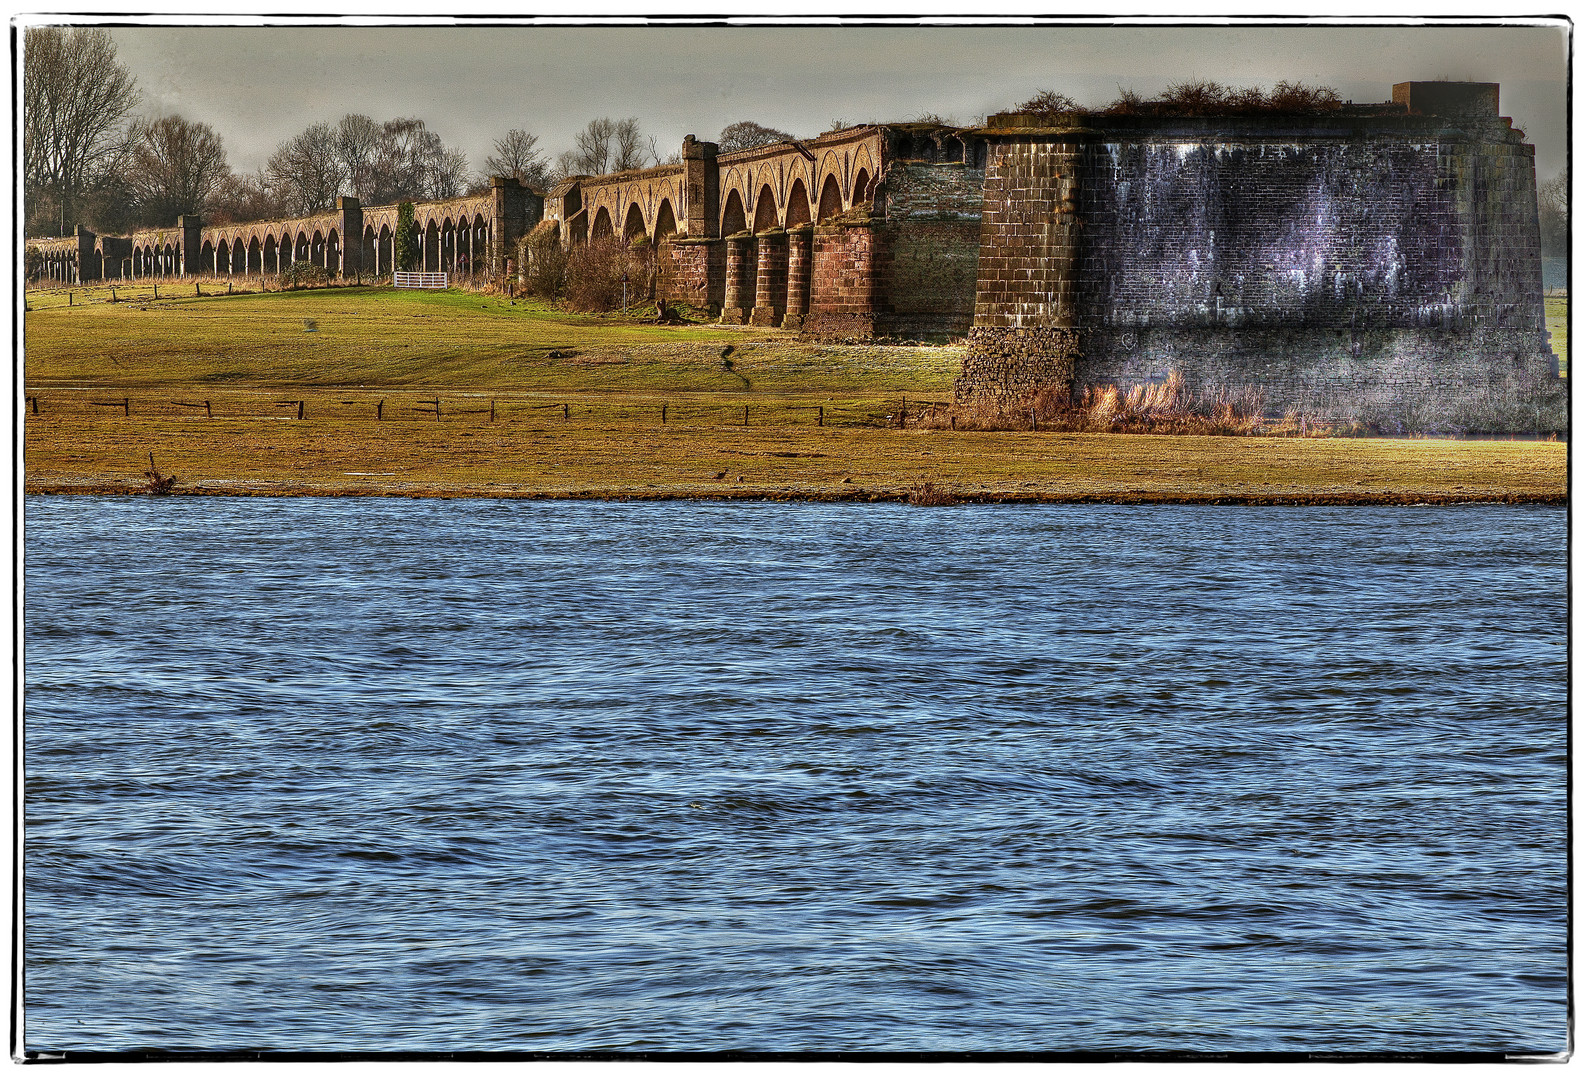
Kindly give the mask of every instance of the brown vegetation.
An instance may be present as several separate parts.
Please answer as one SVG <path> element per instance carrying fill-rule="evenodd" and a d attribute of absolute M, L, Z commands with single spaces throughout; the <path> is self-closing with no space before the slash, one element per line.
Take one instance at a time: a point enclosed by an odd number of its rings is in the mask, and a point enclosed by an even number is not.
<path fill-rule="evenodd" d="M 1043 390 L 1018 406 L 1004 409 L 982 404 L 962 406 L 955 411 L 955 419 L 933 413 L 919 422 L 922 427 L 954 426 L 966 430 L 1039 430 L 1076 432 L 1240 436 L 1326 436 L 1336 432 L 1293 411 L 1281 418 L 1267 419 L 1262 414 L 1260 391 L 1253 388 L 1234 393 L 1191 393 L 1177 369 L 1159 384 L 1137 384 L 1124 391 L 1115 385 L 1087 387 L 1072 397 L 1057 389 Z"/>

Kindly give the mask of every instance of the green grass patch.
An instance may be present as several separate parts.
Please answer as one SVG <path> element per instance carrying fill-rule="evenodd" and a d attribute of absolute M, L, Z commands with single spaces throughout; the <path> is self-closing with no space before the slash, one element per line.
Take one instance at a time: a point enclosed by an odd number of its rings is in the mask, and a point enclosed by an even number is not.
<path fill-rule="evenodd" d="M 619 316 L 576 315 L 552 310 L 537 302 L 452 290 L 437 292 L 366 287 L 226 295 L 214 282 L 200 298 L 176 285 L 128 290 L 117 287 L 117 302 L 110 302 L 111 287 L 74 290 L 74 303 L 68 307 L 65 290 L 30 292 L 25 325 L 25 377 L 30 389 L 70 386 L 140 387 L 248 383 L 263 387 L 338 386 L 540 391 L 659 391 L 776 394 L 891 393 L 948 395 L 964 356 L 962 346 L 830 346 L 804 342 L 787 332 L 703 324 L 661 326 Z M 732 345 L 729 368 L 722 354 Z"/>
<path fill-rule="evenodd" d="M 1550 335 L 1550 344 L 1559 361 L 1560 373 L 1563 378 L 1569 375 L 1568 329 L 1569 325 L 1569 297 L 1565 295 L 1544 297 L 1547 329 Z"/>

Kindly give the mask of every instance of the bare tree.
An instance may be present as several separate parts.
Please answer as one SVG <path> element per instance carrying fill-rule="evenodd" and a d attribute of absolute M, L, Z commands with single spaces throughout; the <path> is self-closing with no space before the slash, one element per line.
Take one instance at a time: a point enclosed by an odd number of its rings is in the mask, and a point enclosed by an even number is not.
<path fill-rule="evenodd" d="M 452 198 L 460 194 L 466 186 L 469 173 L 468 159 L 463 151 L 446 149 L 438 139 L 438 151 L 428 157 L 423 170 L 423 196 L 432 199 Z"/>
<path fill-rule="evenodd" d="M 513 129 L 494 143 L 494 154 L 486 159 L 485 168 L 488 175 L 513 176 L 526 185 L 536 190 L 546 190 L 550 180 L 548 163 L 541 152 L 537 149 L 538 137 L 520 129 Z"/>
<path fill-rule="evenodd" d="M 374 177 L 374 158 L 381 143 L 382 127 L 369 117 L 362 114 L 347 114 L 334 129 L 334 143 L 336 156 L 341 169 L 344 188 L 364 203 L 372 196 Z"/>
<path fill-rule="evenodd" d="M 342 169 L 338 156 L 336 134 L 328 124 L 318 123 L 280 145 L 266 164 L 266 173 L 270 183 L 291 214 L 307 214 L 329 208 L 339 193 Z"/>
<path fill-rule="evenodd" d="M 613 135 L 614 155 L 613 167 L 615 172 L 644 167 L 656 163 L 656 157 L 650 157 L 646 140 L 641 131 L 637 118 L 633 117 L 615 122 Z"/>
<path fill-rule="evenodd" d="M 424 122 L 416 118 L 398 118 L 382 124 L 380 139 L 373 156 L 373 181 L 370 201 L 380 203 L 409 198 L 441 198 L 456 195 L 465 184 L 469 165 L 462 152 L 445 147 L 439 135 L 427 129 Z"/>
<path fill-rule="evenodd" d="M 1568 252 L 1569 228 L 1568 173 L 1564 168 L 1541 186 L 1539 192 L 1539 206 L 1541 249 L 1546 255 L 1565 256 Z"/>
<path fill-rule="evenodd" d="M 637 117 L 619 120 L 604 118 L 592 120 L 576 137 L 576 149 L 559 154 L 554 171 L 562 176 L 595 175 L 644 167 L 660 161 L 654 143 L 643 135 Z"/>
<path fill-rule="evenodd" d="M 179 116 L 169 116 L 141 124 L 132 151 L 130 176 L 141 219 L 147 223 L 171 223 L 178 215 L 198 213 L 210 195 L 230 173 L 220 136 L 206 124 L 188 121 Z"/>
<path fill-rule="evenodd" d="M 252 175 L 228 173 L 211 193 L 204 210 L 207 222 L 218 225 L 236 222 L 258 221 L 287 215 L 287 208 L 275 189 L 270 183 L 265 170 L 261 169 Z"/>
<path fill-rule="evenodd" d="M 762 125 L 750 120 L 745 120 L 727 126 L 721 132 L 718 139 L 719 152 L 725 153 L 779 143 L 796 141 L 796 137 L 788 133 Z"/>
<path fill-rule="evenodd" d="M 123 123 L 138 102 L 135 78 L 117 60 L 115 47 L 106 31 L 82 28 L 40 27 L 27 29 L 24 40 L 23 92 L 24 174 L 27 201 L 34 205 L 52 198 L 58 211 L 53 221 L 62 235 L 74 224 L 75 205 L 84 193 L 118 168 L 129 145 Z"/>
<path fill-rule="evenodd" d="M 590 121 L 585 129 L 576 136 L 576 152 L 579 162 L 577 171 L 594 175 L 600 175 L 611 171 L 610 164 L 613 155 L 612 144 L 615 122 L 607 117 Z"/>

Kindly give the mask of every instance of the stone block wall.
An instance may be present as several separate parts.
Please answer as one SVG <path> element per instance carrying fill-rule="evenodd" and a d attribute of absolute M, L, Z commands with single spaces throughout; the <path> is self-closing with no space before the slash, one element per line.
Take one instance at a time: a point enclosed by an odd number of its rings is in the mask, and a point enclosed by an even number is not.
<path fill-rule="evenodd" d="M 957 336 L 966 333 L 973 319 L 984 181 L 982 170 L 957 164 L 895 163 L 888 169 L 882 183 L 887 220 L 877 228 L 876 245 L 890 257 L 881 260 L 881 303 L 886 308 L 877 323 L 877 332 L 899 336 Z"/>
<path fill-rule="evenodd" d="M 677 239 L 660 242 L 657 255 L 657 295 L 662 299 L 681 302 L 717 314 L 723 301 L 725 265 L 723 242 L 697 239 Z"/>
<path fill-rule="evenodd" d="M 1002 410 L 1022 407 L 1049 393 L 1069 394 L 1081 352 L 1080 333 L 1073 328 L 1051 327 L 1012 328 L 974 326 L 968 332 L 968 354 L 954 390 L 958 403 Z"/>
<path fill-rule="evenodd" d="M 804 331 L 822 336 L 855 337 L 872 335 L 875 331 L 875 318 L 880 312 L 880 299 L 889 251 L 879 240 L 875 226 L 868 222 L 852 224 L 825 224 L 814 227 L 810 309 L 804 323 Z"/>
<path fill-rule="evenodd" d="M 1327 420 L 1358 420 L 1389 429 L 1528 430 L 1501 425 L 1565 409 L 1544 330 L 1532 148 L 1503 119 L 1398 116 L 1329 120 L 1309 118 L 1179 121 L 1089 119 L 1094 127 L 1011 139 L 990 148 L 971 345 L 957 398 L 1012 403 L 1050 381 L 1054 388 L 1161 381 L 1176 368 L 1193 393 L 1257 401 L 1272 416 L 1294 409 Z M 1010 341 L 1004 333 L 1071 327 L 1080 330 L 1073 350 L 1027 334 Z"/>

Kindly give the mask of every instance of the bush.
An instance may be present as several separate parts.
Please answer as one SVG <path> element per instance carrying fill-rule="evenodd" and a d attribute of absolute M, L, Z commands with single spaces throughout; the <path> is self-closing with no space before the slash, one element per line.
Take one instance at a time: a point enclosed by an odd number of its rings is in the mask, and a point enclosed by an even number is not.
<path fill-rule="evenodd" d="M 397 270 L 406 272 L 414 270 L 419 261 L 419 250 L 415 241 L 414 228 L 414 205 L 409 202 L 401 202 L 397 208 L 397 226 L 395 234 L 395 266 Z"/>
<path fill-rule="evenodd" d="M 560 243 L 558 227 L 551 222 L 540 224 L 523 238 L 520 248 L 522 278 L 527 288 L 533 295 L 550 302 L 558 298 L 565 288 L 569 257 Z"/>
<path fill-rule="evenodd" d="M 288 289 L 331 284 L 333 273 L 326 268 L 303 260 L 292 263 L 289 268 L 277 275 L 276 282 L 279 289 Z"/>
<path fill-rule="evenodd" d="M 564 276 L 564 298 L 568 307 L 581 312 L 612 311 L 620 305 L 622 277 L 628 263 L 626 247 L 611 237 L 603 237 L 574 247 L 568 254 Z"/>

